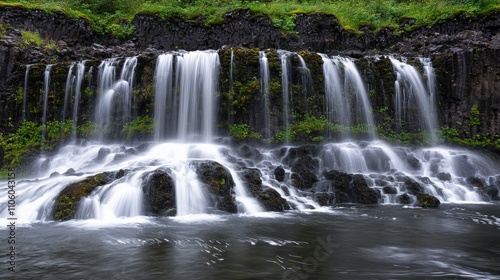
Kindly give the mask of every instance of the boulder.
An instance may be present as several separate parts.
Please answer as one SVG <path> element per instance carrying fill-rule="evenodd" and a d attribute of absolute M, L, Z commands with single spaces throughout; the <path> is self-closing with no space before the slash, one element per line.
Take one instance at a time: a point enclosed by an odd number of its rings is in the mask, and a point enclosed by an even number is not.
<path fill-rule="evenodd" d="M 319 205 L 324 206 L 329 206 L 334 204 L 335 202 L 335 195 L 334 193 L 324 192 L 318 192 L 314 194 L 314 199 Z"/>
<path fill-rule="evenodd" d="M 285 171 L 283 167 L 281 166 L 279 166 L 274 169 L 274 175 L 276 180 L 280 182 L 283 182 L 285 177 Z"/>
<path fill-rule="evenodd" d="M 191 166 L 193 166 L 199 178 L 204 184 L 211 195 L 215 203 L 215 208 L 219 210 L 231 213 L 237 213 L 237 206 L 235 200 L 233 189 L 235 185 L 234 181 L 228 169 L 219 163 L 211 160 L 207 160 L 205 161 L 195 161 L 191 162 Z"/>
<path fill-rule="evenodd" d="M 440 204 L 440 200 L 435 197 L 431 195 L 427 194 L 423 195 L 422 195 L 417 198 L 416 206 L 418 206 L 424 208 L 438 208 Z"/>
<path fill-rule="evenodd" d="M 155 215 L 175 215 L 176 202 L 175 199 L 175 182 L 171 175 L 167 171 L 159 169 L 144 175 L 142 186 L 144 197 L 146 211 Z"/>
<path fill-rule="evenodd" d="M 73 183 L 69 185 L 60 193 L 56 199 L 54 212 L 53 219 L 65 221 L 73 218 L 79 206 L 81 199 L 90 195 L 91 192 L 98 187 L 106 184 L 112 181 L 113 175 L 110 173 L 101 173 L 96 175 L 90 176 L 79 182 Z"/>
<path fill-rule="evenodd" d="M 266 211 L 278 211 L 289 210 L 290 208 L 289 204 L 287 202 L 276 190 L 269 188 L 259 194 L 257 198 Z"/>
<path fill-rule="evenodd" d="M 378 191 L 369 187 L 363 175 L 357 174 L 348 174 L 340 171 L 332 170 L 333 171 L 324 172 L 323 175 L 327 180 L 331 180 L 332 186 L 334 190 L 335 195 L 337 203 L 345 203 L 347 202 L 365 204 L 376 204 L 381 196 Z"/>

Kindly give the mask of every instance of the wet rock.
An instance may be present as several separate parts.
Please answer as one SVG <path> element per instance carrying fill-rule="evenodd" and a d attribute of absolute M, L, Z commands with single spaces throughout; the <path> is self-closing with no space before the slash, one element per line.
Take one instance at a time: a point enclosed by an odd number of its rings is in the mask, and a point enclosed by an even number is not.
<path fill-rule="evenodd" d="M 143 179 L 142 189 L 144 194 L 144 198 L 146 211 L 155 215 L 162 215 L 167 216 L 173 214 L 176 207 L 175 194 L 175 182 L 171 175 L 166 170 L 156 170 L 145 175 Z"/>
<path fill-rule="evenodd" d="M 383 192 L 386 194 L 397 194 L 397 189 L 395 187 L 391 186 L 386 186 L 383 188 Z"/>
<path fill-rule="evenodd" d="M 466 178 L 466 183 L 474 187 L 479 188 L 484 188 L 485 184 L 483 180 L 481 178 L 475 177 L 470 177 Z"/>
<path fill-rule="evenodd" d="M 259 201 L 266 211 L 281 211 L 288 210 L 291 208 L 290 207 L 287 202 L 286 199 L 282 198 L 280 194 L 275 190 L 270 188 L 268 188 L 258 195 L 257 199 Z"/>
<path fill-rule="evenodd" d="M 407 157 L 406 161 L 409 167 L 414 170 L 420 170 L 421 168 L 421 164 L 420 160 L 413 155 L 414 154 L 409 154 Z"/>
<path fill-rule="evenodd" d="M 56 171 L 56 172 L 51 173 L 49 177 L 52 178 L 57 177 L 61 175 L 60 173 Z"/>
<path fill-rule="evenodd" d="M 284 163 L 291 167 L 292 174 L 291 177 L 293 179 L 292 184 L 296 187 L 300 189 L 307 189 L 312 187 L 314 183 L 318 181 L 317 174 L 319 166 L 319 161 L 314 158 L 318 153 L 318 147 L 314 145 L 307 145 L 295 148 L 290 148 L 287 154 L 283 160 Z"/>
<path fill-rule="evenodd" d="M 324 206 L 329 206 L 334 204 L 335 200 L 335 195 L 334 193 L 322 192 L 318 192 L 314 194 L 314 199 L 319 205 Z"/>
<path fill-rule="evenodd" d="M 238 154 L 242 157 L 253 160 L 254 162 L 259 161 L 260 161 L 263 159 L 263 155 L 255 148 L 251 147 L 250 146 L 245 144 L 245 145 L 240 146 L 238 149 Z"/>
<path fill-rule="evenodd" d="M 65 221 L 73 218 L 79 206 L 81 199 L 90 195 L 93 190 L 98 187 L 106 184 L 112 181 L 112 174 L 108 173 L 101 173 L 96 175 L 90 176 L 79 182 L 73 183 L 64 188 L 58 196 L 55 201 L 55 208 L 53 216 L 54 220 L 60 220 Z"/>
<path fill-rule="evenodd" d="M 246 169 L 241 172 L 240 175 L 241 178 L 246 187 L 249 191 L 251 195 L 255 197 L 262 192 L 262 186 L 261 173 L 259 169 L 253 168 L 249 168 L 251 169 Z"/>
<path fill-rule="evenodd" d="M 444 181 L 450 181 L 451 179 L 451 174 L 442 172 L 440 173 L 438 173 L 436 177 L 441 180 Z"/>
<path fill-rule="evenodd" d="M 427 194 L 426 194 L 418 197 L 417 200 L 416 205 L 420 207 L 427 208 L 438 208 L 440 204 L 440 200 L 435 197 L 431 195 Z"/>
<path fill-rule="evenodd" d="M 76 172 L 73 168 L 69 168 L 66 172 L 63 173 L 63 175 L 68 176 L 74 175 Z"/>
<path fill-rule="evenodd" d="M 412 179 L 408 178 L 404 184 L 404 186 L 408 193 L 417 196 L 419 196 L 424 194 L 424 189 L 419 183 Z"/>
<path fill-rule="evenodd" d="M 98 161 L 102 161 L 105 157 L 111 153 L 111 150 L 109 148 L 105 148 L 103 147 L 99 149 L 98 154 L 96 160 Z"/>
<path fill-rule="evenodd" d="M 206 161 L 194 161 L 190 164 L 195 167 L 196 172 L 200 180 L 206 185 L 208 190 L 212 195 L 213 199 L 215 202 L 215 209 L 232 213 L 237 213 L 237 207 L 235 202 L 234 191 L 233 189 L 235 184 L 229 170 L 217 162 L 208 160 Z"/>
<path fill-rule="evenodd" d="M 274 173 L 275 179 L 279 182 L 283 182 L 285 177 L 285 171 L 283 167 L 281 166 L 279 166 L 274 169 Z"/>
<path fill-rule="evenodd" d="M 376 204 L 381 196 L 378 191 L 369 187 L 366 181 L 362 175 L 357 174 L 355 175 L 349 174 L 339 171 L 331 170 L 333 171 L 324 172 L 323 175 L 327 180 L 331 180 L 332 185 L 336 198 L 336 203 L 343 203 L 347 202 L 365 204 Z"/>
<path fill-rule="evenodd" d="M 399 203 L 407 205 L 412 203 L 412 200 L 410 196 L 406 193 L 403 194 L 398 197 L 398 199 Z"/>

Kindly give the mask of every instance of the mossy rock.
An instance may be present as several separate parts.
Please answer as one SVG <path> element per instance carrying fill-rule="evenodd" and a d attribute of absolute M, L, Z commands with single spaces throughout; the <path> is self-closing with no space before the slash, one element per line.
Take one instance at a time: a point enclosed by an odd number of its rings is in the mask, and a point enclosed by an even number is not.
<path fill-rule="evenodd" d="M 237 208 L 233 189 L 235 185 L 234 181 L 229 170 L 218 162 L 208 160 L 206 161 L 195 161 L 191 162 L 191 166 L 194 166 L 199 179 L 204 183 L 215 202 L 215 207 L 216 209 L 232 213 L 237 213 Z"/>
<path fill-rule="evenodd" d="M 266 211 L 279 211 L 290 210 L 290 207 L 286 200 L 275 190 L 270 188 L 268 188 L 258 195 L 257 199 L 259 201 Z"/>
<path fill-rule="evenodd" d="M 418 197 L 416 205 L 423 208 L 437 208 L 440 206 L 440 202 L 439 199 L 431 195 L 427 194 L 423 195 Z"/>
<path fill-rule="evenodd" d="M 163 170 L 156 170 L 145 175 L 142 188 L 144 195 L 146 210 L 147 211 L 155 215 L 165 215 L 163 216 L 175 215 L 176 202 L 175 199 L 175 184 L 174 180 L 170 174 Z"/>
<path fill-rule="evenodd" d="M 82 181 L 70 184 L 61 192 L 57 198 L 53 218 L 57 220 L 65 221 L 74 218 L 79 205 L 82 198 L 89 196 L 92 191 L 98 187 L 106 184 L 110 182 L 112 177 L 111 173 L 101 173 L 96 175 L 90 176 Z"/>

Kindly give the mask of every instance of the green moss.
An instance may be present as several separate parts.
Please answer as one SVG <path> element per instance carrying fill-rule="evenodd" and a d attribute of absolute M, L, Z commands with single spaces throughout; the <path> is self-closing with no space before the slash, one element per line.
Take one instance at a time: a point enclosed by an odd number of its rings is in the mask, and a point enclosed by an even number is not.
<path fill-rule="evenodd" d="M 38 32 L 32 32 L 24 30 L 21 30 L 21 34 L 24 40 L 25 40 L 25 44 L 29 45 L 33 44 L 37 46 L 39 46 L 42 44 L 43 40 L 41 37 Z"/>
<path fill-rule="evenodd" d="M 471 126 L 475 126 L 480 124 L 479 114 L 480 116 L 480 114 L 478 106 L 475 104 L 473 104 L 471 108 L 471 110 L 469 120 L 470 121 L 469 124 Z"/>
<path fill-rule="evenodd" d="M 230 135 L 235 138 L 241 141 L 249 139 L 257 139 L 261 137 L 262 136 L 258 133 L 251 131 L 250 127 L 246 124 L 234 124 L 229 127 L 229 129 Z"/>
<path fill-rule="evenodd" d="M 138 139 L 143 140 L 147 139 L 151 135 L 154 130 L 154 120 L 148 116 L 138 117 L 125 125 L 121 132 L 121 136 L 128 140 L 134 140 Z"/>
<path fill-rule="evenodd" d="M 68 186 L 61 192 L 56 200 L 55 210 L 53 218 L 57 220 L 65 221 L 73 218 L 78 208 L 79 203 L 82 198 L 88 196 L 96 187 L 101 186 L 107 183 L 106 175 L 105 173 L 101 173 L 96 175 L 88 177 L 83 181 L 71 184 Z"/>

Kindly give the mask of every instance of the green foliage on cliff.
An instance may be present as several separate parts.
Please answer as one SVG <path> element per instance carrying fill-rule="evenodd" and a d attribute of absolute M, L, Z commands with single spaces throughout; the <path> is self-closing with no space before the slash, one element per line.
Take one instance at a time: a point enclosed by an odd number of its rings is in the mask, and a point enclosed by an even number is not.
<path fill-rule="evenodd" d="M 155 14 L 163 18 L 176 16 L 191 21 L 195 21 L 205 24 L 216 24 L 224 21 L 222 16 L 227 12 L 237 9 L 249 9 L 256 15 L 266 14 L 273 20 L 274 24 L 285 33 L 294 33 L 296 15 L 300 13 L 326 13 L 335 15 L 345 29 L 359 32 L 360 28 L 376 31 L 383 27 L 392 27 L 399 33 L 420 26 L 430 26 L 438 22 L 458 15 L 468 17 L 473 17 L 485 14 L 500 7 L 498 0 L 421 0 L 417 1 L 403 0 L 369 0 L 365 1 L 345 0 L 200 0 L 139 0 L 135 1 L 115 0 L 9 0 L 0 2 L 0 6 L 12 6 L 39 9 L 50 12 L 56 11 L 63 12 L 74 18 L 86 18 L 98 33 L 110 33 L 117 37 L 124 37 L 134 32 L 134 27 L 131 22 L 137 13 Z"/>
<path fill-rule="evenodd" d="M 55 149 L 63 140 L 68 138 L 72 135 L 73 123 L 70 119 L 64 122 L 58 121 L 48 122 L 45 126 L 29 121 L 23 121 L 14 133 L 4 135 L 0 133 L 0 145 L 4 151 L 4 169 L 11 167 L 16 167 L 22 172 L 28 166 L 25 166 L 29 161 L 28 157 L 36 155 L 41 151 L 47 151 Z M 90 136 L 89 128 L 93 128 L 92 124 L 86 123 L 77 128 L 78 136 L 83 137 Z"/>
<path fill-rule="evenodd" d="M 121 132 L 121 136 L 128 140 L 137 139 L 145 140 L 151 135 L 154 130 L 154 120 L 148 116 L 139 117 L 124 125 L 124 126 Z"/>
<path fill-rule="evenodd" d="M 235 138 L 239 140 L 256 139 L 260 138 L 261 136 L 259 133 L 252 131 L 250 127 L 246 124 L 234 124 L 229 127 L 229 129 L 230 135 Z"/>

